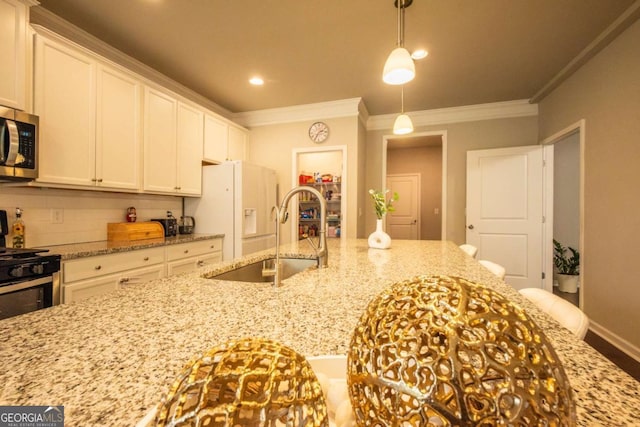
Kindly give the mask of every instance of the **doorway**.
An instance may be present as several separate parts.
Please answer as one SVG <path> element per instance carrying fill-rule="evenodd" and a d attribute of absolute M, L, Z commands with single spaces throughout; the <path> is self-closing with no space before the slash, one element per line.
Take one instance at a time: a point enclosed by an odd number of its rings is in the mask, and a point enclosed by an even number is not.
<path fill-rule="evenodd" d="M 347 159 L 346 146 L 328 146 L 308 149 L 294 149 L 292 153 L 292 182 L 296 185 L 307 185 L 315 188 L 325 197 L 327 208 L 327 218 L 323 221 L 327 226 L 327 238 L 340 238 L 347 235 L 347 174 L 346 163 Z M 306 192 L 301 196 L 296 196 L 292 202 L 290 209 L 292 221 L 291 241 L 299 240 L 303 236 L 316 236 L 322 220 L 319 216 L 319 204 L 313 197 L 309 199 L 300 198 L 311 194 Z"/>
<path fill-rule="evenodd" d="M 545 174 L 545 199 L 547 220 L 545 224 L 545 249 L 544 253 L 545 271 L 553 272 L 553 239 L 557 240 L 564 246 L 570 246 L 577 249 L 580 254 L 584 254 L 584 146 L 585 142 L 584 133 L 585 121 L 581 120 L 542 141 L 545 148 L 547 163 Z M 559 291 L 554 285 L 555 279 L 553 274 L 548 274 L 545 279 L 545 289 L 550 290 L 581 308 L 583 307 L 584 295 L 583 266 L 584 258 L 581 257 L 578 282 L 579 286 L 577 294 L 567 294 Z"/>
<path fill-rule="evenodd" d="M 435 131 L 433 132 L 419 132 L 406 137 L 388 136 L 383 137 L 382 174 L 381 190 L 387 188 L 387 177 L 391 175 L 406 174 L 420 174 L 420 196 L 419 217 L 417 221 L 420 225 L 419 240 L 446 240 L 446 131 Z M 403 196 L 399 194 L 401 201 Z"/>

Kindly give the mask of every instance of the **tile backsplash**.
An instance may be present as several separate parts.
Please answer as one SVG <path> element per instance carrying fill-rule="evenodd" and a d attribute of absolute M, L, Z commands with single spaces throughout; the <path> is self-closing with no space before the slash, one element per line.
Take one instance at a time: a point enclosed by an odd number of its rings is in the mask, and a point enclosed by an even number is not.
<path fill-rule="evenodd" d="M 0 187 L 0 209 L 7 210 L 9 229 L 15 218 L 15 208 L 20 207 L 23 211 L 22 217 L 25 223 L 26 247 L 40 247 L 52 245 L 107 240 L 107 222 L 125 222 L 127 208 L 131 206 L 136 207 L 137 221 L 146 221 L 152 218 L 165 218 L 167 209 L 171 211 L 175 217 L 180 217 L 182 208 L 182 197 L 100 192 L 24 187 Z M 7 238 L 8 246 L 11 240 Z"/>

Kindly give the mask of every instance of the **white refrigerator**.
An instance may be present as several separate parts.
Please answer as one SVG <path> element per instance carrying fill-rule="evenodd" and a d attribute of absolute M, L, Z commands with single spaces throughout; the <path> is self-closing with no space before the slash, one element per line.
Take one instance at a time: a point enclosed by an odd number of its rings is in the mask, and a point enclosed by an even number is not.
<path fill-rule="evenodd" d="M 208 165 L 203 167 L 202 182 L 202 196 L 198 198 L 185 198 L 185 215 L 195 217 L 195 233 L 223 234 L 223 260 L 229 260 L 275 246 L 275 215 L 271 215 L 272 207 L 277 205 L 278 190 L 276 172 L 270 169 L 242 161 L 230 161 L 217 165 Z"/>

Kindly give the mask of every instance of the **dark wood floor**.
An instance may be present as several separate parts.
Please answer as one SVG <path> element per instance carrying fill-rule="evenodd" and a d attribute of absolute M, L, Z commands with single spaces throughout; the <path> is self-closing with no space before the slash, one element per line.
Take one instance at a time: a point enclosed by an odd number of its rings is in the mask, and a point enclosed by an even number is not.
<path fill-rule="evenodd" d="M 640 382 L 640 363 L 598 335 L 588 330 L 585 341 L 612 362 Z M 569 293 L 561 292 L 554 286 L 554 294 L 559 296 L 577 306 L 579 306 L 579 289 L 577 293 Z"/>

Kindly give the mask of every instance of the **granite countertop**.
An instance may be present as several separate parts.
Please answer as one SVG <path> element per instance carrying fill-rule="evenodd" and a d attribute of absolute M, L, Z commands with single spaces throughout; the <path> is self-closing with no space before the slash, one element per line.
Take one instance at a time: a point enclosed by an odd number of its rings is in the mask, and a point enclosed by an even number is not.
<path fill-rule="evenodd" d="M 85 242 L 79 243 L 47 246 L 42 249 L 48 249 L 50 254 L 57 254 L 61 255 L 61 261 L 91 256 L 102 255 L 162 246 L 193 242 L 194 241 L 211 239 L 224 237 L 224 234 L 179 234 L 180 235 L 164 238 L 132 241 L 117 241 L 119 242 L 103 241 Z"/>
<path fill-rule="evenodd" d="M 369 250 L 366 240 L 331 240 L 329 246 L 329 268 L 308 270 L 284 280 L 281 287 L 275 289 L 268 283 L 248 283 L 211 280 L 204 278 L 235 266 L 266 258 L 272 252 L 266 251 L 235 261 L 204 267 L 198 272 L 156 280 L 72 304 L 62 305 L 0 321 L 0 405 L 65 405 L 65 426 L 133 426 L 153 408 L 184 365 L 194 356 L 227 340 L 250 336 L 274 339 L 304 355 L 346 354 L 354 327 L 370 299 L 392 283 L 419 275 L 441 274 L 458 276 L 490 286 L 527 310 L 549 338 L 562 361 L 575 394 L 579 426 L 625 426 L 637 423 L 637 410 L 640 406 L 640 384 L 593 349 L 522 298 L 515 290 L 498 279 L 450 242 L 428 241 L 394 241 L 390 250 Z M 309 257 L 309 244 L 302 242 L 282 247 L 284 253 Z"/>

